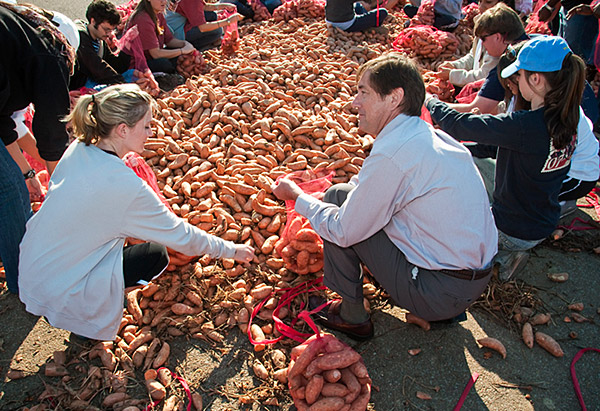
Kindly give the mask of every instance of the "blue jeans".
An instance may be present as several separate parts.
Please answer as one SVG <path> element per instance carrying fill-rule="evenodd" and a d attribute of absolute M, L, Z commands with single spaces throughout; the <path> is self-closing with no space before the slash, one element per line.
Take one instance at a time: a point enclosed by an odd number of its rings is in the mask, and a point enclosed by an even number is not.
<path fill-rule="evenodd" d="M 20 169 L 8 152 L 3 142 L 0 139 L 0 256 L 5 269 L 7 286 L 10 292 L 18 294 L 18 280 L 19 246 L 25 231 L 26 222 L 32 214 L 29 197 L 29 193 Z"/>
<path fill-rule="evenodd" d="M 387 10 L 383 8 L 379 8 L 379 22 L 377 22 L 377 9 L 366 12 L 368 11 L 360 3 L 356 2 L 354 5 L 354 11 L 356 16 L 353 24 L 347 29 L 344 31 L 351 32 L 356 32 L 365 30 L 369 28 L 381 26 L 388 14 Z"/>
<path fill-rule="evenodd" d="M 262 4 L 263 3 L 270 13 L 273 13 L 274 10 L 281 5 L 282 5 L 282 1 L 280 0 L 261 0 Z"/>
<path fill-rule="evenodd" d="M 209 47 L 215 42 L 221 39 L 223 32 L 222 28 L 206 32 L 201 32 L 197 27 L 193 27 L 185 33 L 185 40 L 189 42 L 197 49 L 201 51 Z M 206 21 L 208 22 L 217 20 L 217 16 L 215 12 L 209 11 L 208 12 L 204 12 Z"/>
<path fill-rule="evenodd" d="M 575 15 L 570 19 L 561 19 L 561 26 L 558 34 L 565 39 L 573 52 L 581 57 L 588 64 L 593 64 L 593 54 L 598 33 L 598 19 L 592 15 L 588 16 L 584 15 Z M 563 8 L 560 12 L 563 13 Z"/>

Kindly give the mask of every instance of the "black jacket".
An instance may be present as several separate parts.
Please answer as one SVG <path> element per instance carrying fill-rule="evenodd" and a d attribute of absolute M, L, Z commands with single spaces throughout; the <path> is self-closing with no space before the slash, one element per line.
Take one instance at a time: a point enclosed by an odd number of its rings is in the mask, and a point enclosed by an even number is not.
<path fill-rule="evenodd" d="M 35 115 L 33 121 L 33 132 L 37 140 L 37 147 L 42 158 L 49 161 L 58 161 L 69 143 L 65 125 L 61 119 L 69 113 L 70 105 L 68 83 L 70 74 L 65 57 L 61 54 L 63 45 L 55 42 L 52 36 L 45 31 L 41 33 L 34 24 L 0 5 L 0 42 L 2 49 L 0 56 L 0 136 L 6 146 L 17 140 L 17 134 L 14 130 L 15 124 L 11 117 L 13 112 L 24 108 L 31 102 L 35 107 Z"/>
<path fill-rule="evenodd" d="M 93 45 L 94 41 L 88 31 L 87 25 L 82 22 L 77 22 L 80 39 L 80 45 L 77 51 L 77 62 L 74 74 L 71 79 L 71 89 L 73 90 L 84 86 L 89 78 L 90 79 L 100 84 L 105 84 L 109 85 L 113 84 L 124 83 L 124 80 L 120 73 L 111 66 L 107 60 L 112 54 L 105 43 L 100 40 L 100 52 L 95 50 Z"/>

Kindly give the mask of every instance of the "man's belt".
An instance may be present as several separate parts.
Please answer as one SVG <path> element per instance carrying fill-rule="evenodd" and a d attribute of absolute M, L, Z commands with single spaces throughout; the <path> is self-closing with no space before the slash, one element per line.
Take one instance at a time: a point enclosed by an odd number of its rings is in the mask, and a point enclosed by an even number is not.
<path fill-rule="evenodd" d="M 492 269 L 490 266 L 490 268 L 479 270 L 452 270 L 442 269 L 437 271 L 447 275 L 460 279 L 473 281 L 474 280 L 478 280 L 487 277 L 491 273 Z"/>

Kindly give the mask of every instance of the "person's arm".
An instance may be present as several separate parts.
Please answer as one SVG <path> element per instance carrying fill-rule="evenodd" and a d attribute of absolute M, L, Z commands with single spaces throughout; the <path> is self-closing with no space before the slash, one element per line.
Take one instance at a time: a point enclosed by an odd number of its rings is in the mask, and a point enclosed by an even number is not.
<path fill-rule="evenodd" d="M 181 253 L 191 256 L 207 254 L 214 258 L 233 258 L 241 262 L 250 262 L 254 257 L 254 249 L 248 245 L 234 243 L 209 234 L 186 222 L 177 216 L 164 205 L 149 186 L 140 180 L 140 189 L 124 214 L 122 224 L 123 230 L 122 234 L 125 238 L 130 237 L 161 244 Z"/>
<path fill-rule="evenodd" d="M 548 0 L 548 2 L 538 10 L 538 19 L 543 22 L 547 22 L 551 19 L 554 14 L 554 11 L 561 6 L 561 0 Z"/>
<path fill-rule="evenodd" d="M 498 101 L 477 95 L 472 102 L 467 104 L 455 103 L 448 104 L 449 107 L 459 112 L 466 113 L 472 112 L 475 109 L 479 110 L 478 112 L 482 114 L 496 114 L 499 101 Z"/>
<path fill-rule="evenodd" d="M 347 198 L 343 205 L 339 207 L 333 204 L 322 202 L 307 194 L 300 194 L 296 199 L 295 211 L 308 218 L 314 230 L 324 239 L 345 248 L 370 237 L 387 225 L 395 212 L 403 207 L 404 203 L 410 201 L 410 178 L 404 177 L 390 159 L 384 156 L 372 154 L 364 163 L 360 175 L 360 182 Z M 392 187 L 384 181 L 386 176 L 393 176 L 397 183 Z"/>
<path fill-rule="evenodd" d="M 571 19 L 573 16 L 578 14 L 581 15 L 595 15 L 597 19 L 598 18 L 600 17 L 598 15 L 594 13 L 594 10 L 591 5 L 587 4 L 581 4 L 574 7 L 569 10 L 566 16 L 567 19 Z M 595 5 L 595 8 L 598 12 L 600 3 L 600 1 L 599 3 Z"/>
<path fill-rule="evenodd" d="M 197 26 L 201 32 L 207 32 L 215 30 L 219 28 L 223 28 L 227 26 L 231 23 L 235 21 L 239 21 L 244 17 L 236 13 L 224 19 L 204 23 Z"/>
<path fill-rule="evenodd" d="M 164 43 L 167 48 L 156 48 L 148 50 L 148 51 L 152 58 L 156 59 L 161 58 L 165 58 L 169 59 L 179 57 L 179 56 L 191 53 L 195 50 L 194 46 L 190 43 L 184 40 L 173 38 L 168 43 Z"/>
<path fill-rule="evenodd" d="M 39 152 L 37 148 L 36 141 L 34 137 L 29 130 L 23 135 L 17 141 L 20 148 L 34 159 L 42 164 L 44 163 L 44 160 L 40 157 Z"/>
<path fill-rule="evenodd" d="M 17 142 L 16 141 L 6 146 L 7 151 L 8 151 L 12 158 L 19 167 L 20 171 L 24 175 L 29 172 L 32 168 L 24 156 Z M 33 175 L 34 176 L 25 179 L 26 184 L 32 201 L 40 201 L 43 195 L 42 186 L 37 176 Z"/>
<path fill-rule="evenodd" d="M 237 10 L 235 4 L 229 3 L 205 3 L 204 8 L 204 10 L 209 11 L 213 11 L 226 10 L 231 12 L 235 12 Z"/>
<path fill-rule="evenodd" d="M 449 71 L 449 81 L 453 84 L 459 86 L 463 86 L 469 83 L 485 78 L 489 74 L 490 70 L 497 65 L 498 59 L 490 56 L 486 54 L 484 58 L 483 64 L 477 69 L 454 69 Z"/>
<path fill-rule="evenodd" d="M 32 101 L 35 107 L 35 114 L 33 118 L 32 130 L 37 142 L 37 146 L 40 156 L 45 160 L 47 169 L 51 175 L 67 146 L 69 139 L 65 124 L 62 120 L 70 111 L 70 99 L 68 87 L 69 74 L 68 69 L 62 57 L 48 55 L 40 56 L 39 67 L 32 67 L 29 80 L 32 85 L 33 94 Z"/>
<path fill-rule="evenodd" d="M 462 113 L 452 109 L 448 104 L 442 102 L 435 98 L 428 97 L 425 104 L 430 113 L 432 120 L 445 132 L 460 141 L 470 141 L 522 151 L 527 151 L 527 138 L 530 132 L 521 120 L 521 114 L 513 113 L 495 116 L 487 114 L 479 115 L 468 113 Z M 545 127 L 542 113 L 541 122 L 541 127 Z"/>

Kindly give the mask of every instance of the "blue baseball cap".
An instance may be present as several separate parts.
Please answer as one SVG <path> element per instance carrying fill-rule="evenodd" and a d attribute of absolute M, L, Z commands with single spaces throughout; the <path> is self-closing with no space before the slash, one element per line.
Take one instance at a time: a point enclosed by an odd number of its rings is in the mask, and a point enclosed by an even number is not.
<path fill-rule="evenodd" d="M 515 62 L 503 69 L 501 73 L 501 78 L 508 78 L 519 70 L 522 69 L 533 72 L 550 72 L 559 71 L 562 67 L 563 62 L 565 58 L 571 51 L 566 41 L 562 37 L 542 35 L 528 41 L 521 49 Z"/>

